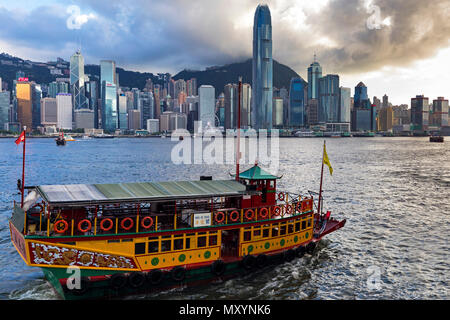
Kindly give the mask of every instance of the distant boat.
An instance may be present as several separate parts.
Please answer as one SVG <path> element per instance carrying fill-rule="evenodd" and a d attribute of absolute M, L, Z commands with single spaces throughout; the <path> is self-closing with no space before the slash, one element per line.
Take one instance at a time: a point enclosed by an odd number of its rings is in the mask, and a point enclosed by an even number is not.
<path fill-rule="evenodd" d="M 65 146 L 66 144 L 66 140 L 64 135 L 61 131 L 59 135 L 55 140 L 56 142 L 57 147 L 58 146 Z"/>
<path fill-rule="evenodd" d="M 69 135 L 64 134 L 64 139 L 67 141 L 76 141 L 74 138 Z"/>
<path fill-rule="evenodd" d="M 442 136 L 430 136 L 429 139 L 430 142 L 444 142 L 444 137 Z"/>
<path fill-rule="evenodd" d="M 81 138 L 84 140 L 90 140 L 93 138 L 87 135 L 85 135 Z"/>
<path fill-rule="evenodd" d="M 98 134 L 100 135 L 96 135 L 93 137 L 98 138 L 114 138 L 114 135 L 106 134 Z"/>

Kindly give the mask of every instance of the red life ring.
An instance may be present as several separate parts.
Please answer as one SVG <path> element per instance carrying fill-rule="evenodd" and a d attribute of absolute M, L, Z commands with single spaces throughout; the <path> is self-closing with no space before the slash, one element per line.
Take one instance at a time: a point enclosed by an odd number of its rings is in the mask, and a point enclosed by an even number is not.
<path fill-rule="evenodd" d="M 268 208 L 261 208 L 259 212 L 260 213 L 260 217 L 263 219 L 266 219 L 268 217 L 269 213 L 269 212 Z"/>
<path fill-rule="evenodd" d="M 78 225 L 78 229 L 79 231 L 84 233 L 90 230 L 91 230 L 92 225 L 91 221 L 87 219 L 82 219 L 84 220 L 79 221 Z M 86 228 L 82 228 L 83 223 L 87 223 L 87 227 Z"/>
<path fill-rule="evenodd" d="M 252 220 L 254 218 L 254 214 L 255 214 L 253 210 L 249 209 L 247 211 L 246 209 L 245 216 L 247 220 Z M 250 216 L 249 214 L 250 212 Z"/>
<path fill-rule="evenodd" d="M 134 221 L 129 217 L 127 217 L 123 219 L 122 220 L 120 225 L 121 227 L 122 228 L 127 231 L 131 229 L 133 227 L 134 223 Z M 125 222 L 128 221 L 130 222 L 128 226 L 125 225 Z"/>
<path fill-rule="evenodd" d="M 106 231 L 107 231 L 111 230 L 114 224 L 112 219 L 108 218 L 104 218 L 100 223 L 100 226 L 101 230 Z M 106 228 L 104 225 L 105 222 L 109 222 L 109 227 Z"/>
<path fill-rule="evenodd" d="M 282 214 L 282 210 L 281 207 L 277 206 L 275 206 L 273 211 L 273 215 L 275 216 L 279 216 Z"/>
<path fill-rule="evenodd" d="M 141 221 L 141 225 L 144 229 L 148 229 L 153 225 L 153 221 L 152 217 L 148 216 L 145 216 Z M 151 222 L 148 224 L 145 222 L 147 221 L 149 220 Z"/>
<path fill-rule="evenodd" d="M 285 197 L 284 193 L 280 192 L 278 195 L 278 200 L 283 201 L 284 201 Z"/>
<path fill-rule="evenodd" d="M 285 213 L 290 214 L 291 214 L 293 209 L 292 205 L 288 205 L 290 204 L 286 205 L 285 210 L 286 208 Z"/>
<path fill-rule="evenodd" d="M 225 218 L 225 214 L 222 212 L 217 212 L 215 215 L 215 219 L 218 224 L 219 222 L 219 224 L 223 222 Z"/>
<path fill-rule="evenodd" d="M 239 212 L 235 210 L 236 211 L 232 211 L 230 215 L 230 220 L 234 222 L 236 222 L 239 218 Z M 236 213 L 236 217 L 234 218 L 233 219 L 233 214 Z"/>
<path fill-rule="evenodd" d="M 61 220 L 56 221 L 54 225 L 54 231 L 58 233 L 62 233 L 66 232 L 68 228 L 68 224 L 65 220 L 61 219 Z"/>

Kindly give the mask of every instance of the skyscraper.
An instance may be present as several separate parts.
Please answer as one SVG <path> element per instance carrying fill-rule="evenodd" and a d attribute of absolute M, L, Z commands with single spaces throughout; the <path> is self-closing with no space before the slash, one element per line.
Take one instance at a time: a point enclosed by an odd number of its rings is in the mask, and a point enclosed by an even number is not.
<path fill-rule="evenodd" d="M 0 130 L 5 130 L 5 125 L 9 122 L 9 118 L 10 98 L 10 92 L 8 91 L 0 91 Z"/>
<path fill-rule="evenodd" d="M 340 87 L 340 96 L 339 117 L 339 122 L 344 123 L 350 123 L 351 115 L 350 116 L 351 102 L 351 89 L 349 88 L 344 87 Z"/>
<path fill-rule="evenodd" d="M 272 31 L 270 10 L 267 5 L 258 5 L 254 15 L 253 38 L 253 63 L 252 86 L 252 104 L 251 118 L 253 129 L 272 129 L 272 106 L 273 88 L 272 90 L 273 74 L 272 45 Z"/>
<path fill-rule="evenodd" d="M 319 90 L 318 113 L 318 118 L 319 122 L 324 123 L 328 123 L 339 122 L 339 94 L 340 96 L 339 75 L 327 75 L 319 79 Z"/>
<path fill-rule="evenodd" d="M 316 60 L 314 54 L 314 62 L 310 65 L 308 69 L 308 99 L 319 99 L 319 80 L 322 76 L 322 68 L 318 62 Z"/>
<path fill-rule="evenodd" d="M 56 96 L 57 110 L 57 128 L 71 130 L 72 128 L 72 123 L 73 119 L 72 114 L 73 109 L 72 106 L 72 94 L 67 94 L 61 93 Z"/>
<path fill-rule="evenodd" d="M 351 112 L 351 131 L 376 131 L 376 106 L 372 105 L 368 97 L 367 88 L 362 81 L 355 88 L 354 102 L 353 109 Z"/>
<path fill-rule="evenodd" d="M 411 99 L 411 122 L 413 126 L 413 130 L 421 132 L 428 130 L 429 122 L 429 99 L 423 95 L 417 95 L 416 97 Z"/>
<path fill-rule="evenodd" d="M 433 100 L 433 115 L 435 120 L 435 124 L 439 127 L 444 126 L 448 126 L 449 110 L 449 101 L 443 97 L 439 97 L 435 100 Z"/>
<path fill-rule="evenodd" d="M 304 127 L 306 122 L 306 109 L 307 96 L 308 84 L 300 77 L 292 78 L 290 84 L 289 107 L 289 125 L 292 127 Z"/>
<path fill-rule="evenodd" d="M 210 85 L 203 85 L 199 87 L 199 108 L 198 117 L 201 122 L 202 120 L 202 127 L 215 127 L 215 88 Z"/>
<path fill-rule="evenodd" d="M 88 102 L 84 94 L 84 82 L 85 78 L 84 69 L 84 59 L 79 50 L 71 56 L 70 61 L 70 83 L 73 100 L 73 105 L 75 110 L 84 108 L 88 108 Z"/>
<path fill-rule="evenodd" d="M 101 60 L 100 63 L 100 74 L 101 88 L 102 110 L 102 127 L 103 129 L 111 132 L 118 128 L 117 92 L 116 79 L 116 69 L 115 62 L 110 60 Z"/>
<path fill-rule="evenodd" d="M 16 84 L 17 113 L 17 120 L 20 124 L 21 130 L 25 125 L 27 128 L 27 132 L 32 132 L 32 94 L 31 83 L 27 81 L 18 81 Z"/>

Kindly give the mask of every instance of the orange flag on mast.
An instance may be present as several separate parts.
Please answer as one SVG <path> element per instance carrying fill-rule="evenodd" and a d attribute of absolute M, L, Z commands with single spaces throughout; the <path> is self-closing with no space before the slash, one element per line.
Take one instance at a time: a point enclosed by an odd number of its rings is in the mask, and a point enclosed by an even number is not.
<path fill-rule="evenodd" d="M 25 131 L 21 131 L 23 132 L 21 134 L 15 142 L 18 146 L 21 142 L 23 142 L 25 138 Z"/>

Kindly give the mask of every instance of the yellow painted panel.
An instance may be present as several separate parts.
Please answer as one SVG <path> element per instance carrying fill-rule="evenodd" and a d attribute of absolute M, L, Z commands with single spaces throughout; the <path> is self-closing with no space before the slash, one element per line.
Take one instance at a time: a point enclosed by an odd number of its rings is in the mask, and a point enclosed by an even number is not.
<path fill-rule="evenodd" d="M 156 269 L 161 268 L 167 268 L 182 265 L 205 262 L 217 260 L 220 256 L 220 246 L 214 247 L 190 250 L 181 250 L 173 252 L 162 253 L 158 253 L 146 255 L 140 255 L 136 257 L 136 261 L 137 260 L 142 270 Z"/>
<path fill-rule="evenodd" d="M 306 230 L 288 235 L 271 238 L 266 238 L 266 239 L 248 242 L 243 243 L 240 248 L 240 256 L 243 256 L 247 254 L 256 254 L 265 253 L 300 244 L 311 239 L 313 235 L 313 229 L 311 228 Z M 297 241 L 294 240 L 297 236 Z"/>

